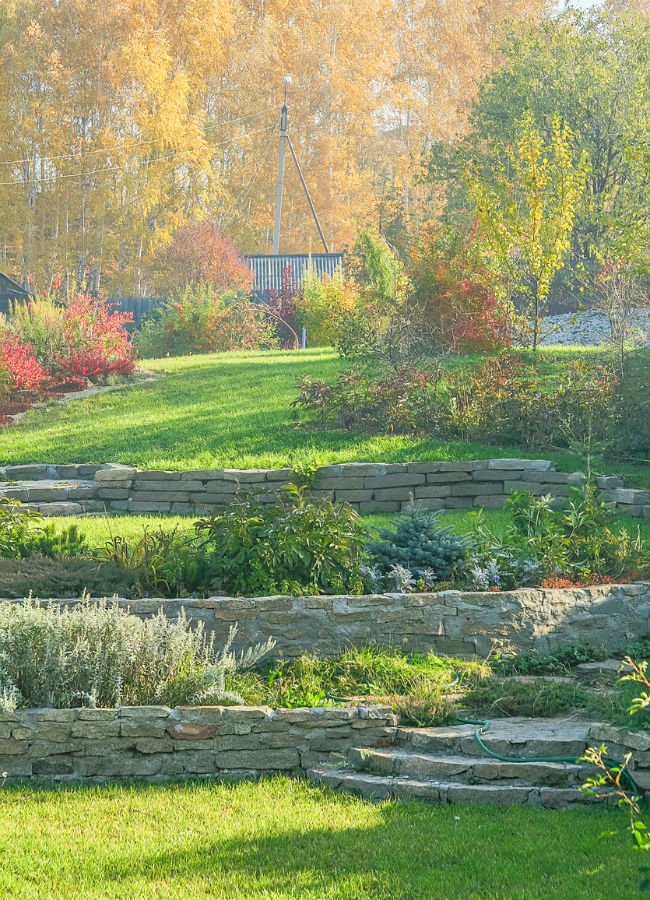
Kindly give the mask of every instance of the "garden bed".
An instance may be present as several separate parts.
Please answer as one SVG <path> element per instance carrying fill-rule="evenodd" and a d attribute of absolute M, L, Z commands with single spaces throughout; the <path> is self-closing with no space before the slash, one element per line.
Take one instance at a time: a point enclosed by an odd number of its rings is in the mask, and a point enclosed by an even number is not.
<path fill-rule="evenodd" d="M 10 400 L 0 404 L 0 427 L 14 424 L 18 422 L 31 410 L 47 408 L 51 403 L 65 404 L 75 400 L 80 400 L 99 394 L 117 391 L 139 384 L 144 384 L 155 380 L 155 374 L 140 369 L 135 375 L 128 377 L 117 383 L 105 384 L 96 384 L 84 379 L 72 382 L 50 385 L 46 391 L 16 391 Z"/>

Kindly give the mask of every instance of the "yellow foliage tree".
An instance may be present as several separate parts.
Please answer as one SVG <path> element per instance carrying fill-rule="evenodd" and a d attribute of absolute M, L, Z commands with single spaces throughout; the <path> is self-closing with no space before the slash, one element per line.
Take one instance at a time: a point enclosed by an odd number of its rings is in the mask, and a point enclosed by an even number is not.
<path fill-rule="evenodd" d="M 530 113 L 525 113 L 518 125 L 518 133 L 506 163 L 494 161 L 497 168 L 490 184 L 473 170 L 467 172 L 470 197 L 474 201 L 484 259 L 497 276 L 502 301 L 509 303 L 517 294 L 526 301 L 533 350 L 537 349 L 541 333 L 541 319 L 554 275 L 561 269 L 569 250 L 576 209 L 585 188 L 589 162 L 585 150 L 576 158 L 572 133 L 559 116 L 553 117 L 548 135 L 539 129 Z"/>
<path fill-rule="evenodd" d="M 88 4 L 87 0 L 3 0 L 0 6 L 0 129 L 0 263 L 23 282 L 31 275 L 39 286 L 84 284 L 93 289 L 140 294 L 165 289 L 160 262 L 177 229 L 191 221 L 210 220 L 235 239 L 242 251 L 270 251 L 277 163 L 277 132 L 283 75 L 291 75 L 290 132 L 331 248 L 351 246 L 360 228 L 370 225 L 387 230 L 396 241 L 420 218 L 427 198 L 418 180 L 421 153 L 429 140 L 452 137 L 464 129 L 468 108 L 482 76 L 496 64 L 498 30 L 542 13 L 545 0 L 510 0 L 490 5 L 481 0 L 367 0 L 364 4 L 342 0 L 132 0 Z M 294 168 L 288 164 L 281 247 L 285 251 L 318 250 L 318 236 Z"/>

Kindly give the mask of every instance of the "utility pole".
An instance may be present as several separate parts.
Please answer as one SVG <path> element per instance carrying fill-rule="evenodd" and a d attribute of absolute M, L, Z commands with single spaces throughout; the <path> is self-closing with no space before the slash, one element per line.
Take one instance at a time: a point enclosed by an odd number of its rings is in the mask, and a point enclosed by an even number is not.
<path fill-rule="evenodd" d="M 280 141 L 278 174 L 276 194 L 275 219 L 273 238 L 273 255 L 279 255 L 280 228 L 283 192 L 284 169 L 288 127 L 288 116 L 287 93 L 288 86 L 291 82 L 290 76 L 285 76 L 283 80 L 284 86 L 284 102 L 281 113 L 280 130 Z"/>
<path fill-rule="evenodd" d="M 286 145 L 288 145 L 307 200 L 313 218 L 326 253 L 330 252 L 311 196 L 298 159 L 291 141 L 288 135 L 288 120 L 287 87 L 291 82 L 290 76 L 285 76 L 283 80 L 284 86 L 284 102 L 281 114 L 280 133 L 279 163 L 276 196 L 275 221 L 273 239 L 273 255 L 279 255 L 279 248 L 284 174 Z"/>

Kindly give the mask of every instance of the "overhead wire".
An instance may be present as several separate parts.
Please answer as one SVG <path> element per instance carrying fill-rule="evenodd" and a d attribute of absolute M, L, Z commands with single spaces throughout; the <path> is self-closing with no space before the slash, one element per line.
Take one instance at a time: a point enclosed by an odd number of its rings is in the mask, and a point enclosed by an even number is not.
<path fill-rule="evenodd" d="M 98 174 L 125 170 L 131 163 L 126 164 L 101 167 L 83 172 L 67 173 L 55 173 L 39 176 L 35 180 L 41 182 L 87 177 Z M 158 156 L 151 160 L 151 164 L 200 148 L 196 146 L 176 149 L 167 154 Z M 13 179 L 8 181 L 0 181 L 0 187 L 16 185 L 24 187 L 26 182 L 21 179 Z M 226 140 L 208 146 L 208 148 L 230 145 L 236 141 L 237 137 L 232 137 Z M 252 132 L 248 132 L 247 137 L 267 132 L 276 126 L 267 126 Z"/>
<path fill-rule="evenodd" d="M 50 155 L 43 156 L 39 159 L 47 162 L 71 159 L 102 153 L 110 153 L 123 150 L 129 147 L 135 147 L 146 146 L 167 140 L 167 138 L 160 137 L 147 140 L 133 140 L 114 149 L 108 148 L 98 148 L 85 151 L 76 151 L 70 154 Z M 262 109 L 257 112 L 226 121 L 209 123 L 204 126 L 204 131 L 208 132 L 218 128 L 227 127 L 251 119 L 256 119 L 274 108 L 269 106 Z M 33 157 L 14 160 L 0 161 L 1 166 L 16 166 L 33 163 Z M 185 136 L 193 132 L 189 130 L 180 133 L 180 136 Z"/>

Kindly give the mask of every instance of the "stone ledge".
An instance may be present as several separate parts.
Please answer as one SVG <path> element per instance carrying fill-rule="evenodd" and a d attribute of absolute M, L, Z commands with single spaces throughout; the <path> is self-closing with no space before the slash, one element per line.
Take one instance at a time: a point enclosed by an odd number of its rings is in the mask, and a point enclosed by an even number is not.
<path fill-rule="evenodd" d="M 98 779 L 153 778 L 199 774 L 218 777 L 244 771 L 248 777 L 304 770 L 303 761 L 330 760 L 354 747 L 392 741 L 397 720 L 388 706 L 275 710 L 265 707 L 147 707 L 106 709 L 29 709 L 0 714 L 0 765 L 10 781 L 37 778 L 86 782 Z"/>
<path fill-rule="evenodd" d="M 70 464 L 66 465 L 36 464 L 0 468 L 0 496 L 20 500 L 47 515 L 75 515 L 93 512 L 174 512 L 198 515 L 225 508 L 233 502 L 237 493 L 254 494 L 264 503 L 271 503 L 284 485 L 300 479 L 289 468 L 240 470 L 226 468 L 194 471 L 145 470 L 129 465 L 108 463 L 104 465 Z M 345 463 L 323 466 L 316 470 L 311 488 L 314 497 L 324 496 L 347 501 L 361 513 L 387 513 L 401 511 L 413 497 L 424 500 L 423 507 L 431 509 L 469 509 L 483 506 L 489 508 L 502 506 L 514 490 L 528 490 L 537 495 L 550 494 L 558 505 L 565 503 L 571 487 L 580 485 L 584 479 L 582 473 L 558 473 L 550 460 L 494 458 L 481 460 L 395 463 Z M 621 477 L 602 475 L 595 479 L 604 499 L 616 508 L 638 517 L 650 517 L 650 491 L 626 488 Z"/>
<path fill-rule="evenodd" d="M 252 598 L 234 597 L 116 600 L 119 606 L 144 619 L 162 610 L 170 620 L 177 619 L 182 610 L 189 621 L 199 621 L 220 642 L 233 622 L 238 624 L 236 650 L 272 637 L 276 655 L 292 659 L 308 652 L 335 657 L 348 646 L 372 643 L 414 651 L 485 658 L 496 647 L 521 651 L 533 649 L 547 653 L 562 645 L 591 643 L 601 645 L 613 655 L 621 651 L 630 640 L 650 635 L 650 581 L 630 584 L 608 585 L 579 589 L 524 589 L 500 592 L 447 591 L 419 594 L 337 595 L 314 597 L 278 596 Z M 80 603 L 79 599 L 54 600 L 64 606 Z"/>

